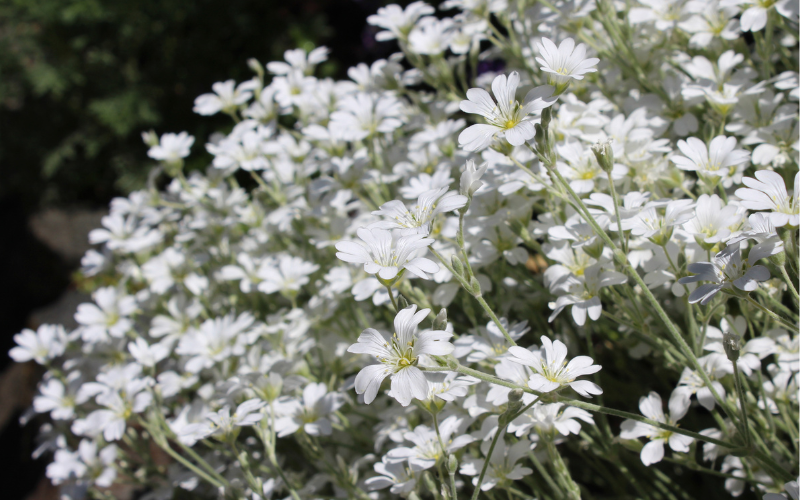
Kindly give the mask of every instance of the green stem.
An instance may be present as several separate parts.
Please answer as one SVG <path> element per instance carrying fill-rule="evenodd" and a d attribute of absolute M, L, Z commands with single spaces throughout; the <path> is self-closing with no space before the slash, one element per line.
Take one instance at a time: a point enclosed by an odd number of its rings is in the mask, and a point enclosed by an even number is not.
<path fill-rule="evenodd" d="M 626 254 L 619 249 L 610 238 L 606 232 L 602 229 L 588 210 L 583 202 L 559 172 L 552 165 L 544 164 L 551 176 L 555 176 L 566 189 L 584 213 L 587 221 L 595 231 L 612 250 L 615 258 L 629 273 L 640 287 L 647 300 L 655 310 L 659 318 L 665 325 L 673 340 L 691 363 L 693 367 L 710 391 L 717 402 L 727 414 L 729 410 L 727 404 L 714 387 L 710 378 L 680 332 L 666 312 L 647 286 L 637 271 L 629 262 Z"/>
<path fill-rule="evenodd" d="M 740 403 L 742 423 L 742 426 L 744 430 L 745 447 L 749 449 L 751 441 L 746 405 L 746 402 L 737 363 L 734 359 L 733 363 L 733 374 L 738 398 Z"/>
<path fill-rule="evenodd" d="M 477 292 L 473 290 L 470 284 L 466 282 L 462 276 L 456 271 L 452 267 L 440 253 L 430 246 L 429 249 L 437 258 L 456 278 L 467 291 L 475 298 L 505 337 L 508 342 L 513 346 L 517 345 L 515 341 L 511 338 L 509 333 L 491 308 L 482 296 L 480 291 Z"/>
<path fill-rule="evenodd" d="M 486 457 L 476 485 L 472 495 L 471 500 L 476 500 L 481 490 L 481 486 L 490 463 L 491 457 L 498 441 L 504 434 L 508 424 L 507 423 L 498 428 L 494 436 L 487 455 Z"/>
<path fill-rule="evenodd" d="M 627 244 L 623 234 L 623 230 L 621 226 L 621 218 L 619 210 L 619 201 L 612 176 L 611 171 L 607 172 L 608 181 L 614 205 L 615 214 L 617 222 L 618 230 L 618 237 L 621 244 L 624 252 L 627 253 Z M 666 247 L 665 250 L 666 253 Z"/>
<path fill-rule="evenodd" d="M 769 316 L 784 328 L 788 329 L 790 331 L 796 331 L 797 327 L 785 322 L 783 318 L 782 318 L 772 311 L 766 308 L 752 298 L 751 296 L 747 295 L 746 299 L 750 303 Z"/>
<path fill-rule="evenodd" d="M 568 405 L 584 409 L 588 411 L 610 415 L 638 421 L 666 430 L 731 449 L 737 449 L 736 445 L 707 436 L 653 420 L 640 415 L 572 399 L 563 399 L 559 397 L 555 401 Z M 460 365 L 453 367 L 417 367 L 423 371 L 432 371 L 436 372 L 447 371 L 453 371 L 474 377 L 487 382 L 513 389 L 518 389 L 531 394 L 542 396 L 541 392 L 497 378 L 479 371 Z"/>
<path fill-rule="evenodd" d="M 386 288 L 389 294 L 393 308 L 394 308 L 395 313 L 399 312 L 399 309 L 397 305 L 396 300 L 392 291 L 391 287 L 387 285 Z"/>
<path fill-rule="evenodd" d="M 785 267 L 785 265 L 781 265 L 780 268 L 782 276 L 795 300 L 800 304 L 800 296 L 791 279 Z"/>

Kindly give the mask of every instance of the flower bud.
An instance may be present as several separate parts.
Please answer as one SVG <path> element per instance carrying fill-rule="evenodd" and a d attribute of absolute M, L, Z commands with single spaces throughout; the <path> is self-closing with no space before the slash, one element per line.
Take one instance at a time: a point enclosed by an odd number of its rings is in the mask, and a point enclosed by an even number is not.
<path fill-rule="evenodd" d="M 458 467 L 458 461 L 454 454 L 450 454 L 448 459 L 447 466 L 448 472 L 452 473 L 451 474 L 456 472 Z"/>
<path fill-rule="evenodd" d="M 770 256 L 769 259 L 770 262 L 778 267 L 782 267 L 785 265 L 786 261 L 786 253 L 785 251 L 781 251 L 780 253 Z"/>
<path fill-rule="evenodd" d="M 259 61 L 255 58 L 248 58 L 247 63 L 248 67 L 260 78 L 258 79 L 263 79 L 265 73 L 263 67 Z"/>
<path fill-rule="evenodd" d="M 739 359 L 740 353 L 740 341 L 739 336 L 733 333 L 727 332 L 723 334 L 723 345 L 725 353 L 729 360 L 735 363 Z"/>
<path fill-rule="evenodd" d="M 144 143 L 145 144 L 150 147 L 154 147 L 159 145 L 159 139 L 154 130 L 151 130 L 146 132 L 142 132 L 141 136 Z"/>
<path fill-rule="evenodd" d="M 591 146 L 591 148 L 595 156 L 600 167 L 607 173 L 611 172 L 613 170 L 614 162 L 614 158 L 613 151 L 609 140 L 604 142 L 599 142 Z"/>
<path fill-rule="evenodd" d="M 473 276 L 470 281 L 470 287 L 472 291 L 473 294 L 480 294 L 481 290 L 481 288 L 480 284 L 477 279 Z"/>
<path fill-rule="evenodd" d="M 446 308 L 442 308 L 437 315 L 433 321 L 433 330 L 445 330 L 447 326 L 447 312 Z"/>
<path fill-rule="evenodd" d="M 454 255 L 451 258 L 451 264 L 455 272 L 460 276 L 464 276 L 464 266 L 458 256 Z"/>
<path fill-rule="evenodd" d="M 402 294 L 398 294 L 397 300 L 398 306 L 400 310 L 410 307 L 410 305 L 408 301 Z"/>

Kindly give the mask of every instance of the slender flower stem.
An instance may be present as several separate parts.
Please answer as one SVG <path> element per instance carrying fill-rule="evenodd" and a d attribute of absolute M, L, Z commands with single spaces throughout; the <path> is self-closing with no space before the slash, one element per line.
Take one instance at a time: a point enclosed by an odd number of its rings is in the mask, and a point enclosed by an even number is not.
<path fill-rule="evenodd" d="M 544 163 L 551 176 L 555 176 L 568 192 L 583 213 L 587 221 L 606 244 L 611 248 L 618 263 L 624 267 L 640 287 L 647 300 L 655 310 L 659 318 L 663 322 L 674 341 L 692 365 L 712 394 L 716 401 L 726 413 L 730 413 L 727 403 L 714 387 L 710 378 L 678 329 L 636 270 L 627 259 L 627 255 L 618 248 L 603 229 L 598 224 L 581 199 L 558 171 L 551 165 Z"/>
<path fill-rule="evenodd" d="M 786 328 L 790 331 L 794 331 L 797 330 L 797 327 L 785 322 L 785 320 L 772 311 L 766 308 L 752 298 L 748 295 L 746 298 L 747 301 L 769 316 L 784 328 Z"/>
<path fill-rule="evenodd" d="M 780 268 L 782 276 L 795 300 L 800 304 L 800 296 L 791 279 L 785 267 L 785 265 L 781 265 Z"/>
<path fill-rule="evenodd" d="M 474 291 L 471 286 L 450 264 L 440 253 L 430 246 L 429 249 L 437 258 L 456 278 L 467 291 L 475 298 L 505 337 L 508 342 L 513 346 L 518 345 L 511 337 L 504 325 L 502 324 L 497 316 L 479 292 Z"/>
<path fill-rule="evenodd" d="M 392 306 L 393 306 L 396 313 L 399 312 L 399 309 L 391 287 L 387 285 L 386 288 L 389 294 L 391 300 Z"/>
<path fill-rule="evenodd" d="M 566 405 L 578 407 L 592 412 L 605 414 L 638 421 L 659 428 L 707 442 L 731 449 L 738 447 L 734 444 L 653 420 L 640 415 L 581 401 L 557 397 L 556 401 Z M 474 377 L 487 382 L 514 389 L 519 389 L 525 392 L 539 396 L 543 396 L 541 392 L 497 378 L 482 372 L 460 365 L 454 367 L 418 367 L 424 371 L 453 371 Z"/>
<path fill-rule="evenodd" d="M 618 235 L 619 240 L 624 252 L 627 253 L 627 243 L 624 237 L 623 230 L 621 226 L 621 218 L 619 210 L 619 202 L 611 172 L 609 170 L 607 174 L 611 195 L 613 200 L 616 219 L 617 223 Z M 665 250 L 666 253 L 666 247 Z"/>
<path fill-rule="evenodd" d="M 733 373 L 737 395 L 740 403 L 742 423 L 742 427 L 744 430 L 745 447 L 749 449 L 751 441 L 745 397 L 742 386 L 737 361 L 732 361 L 734 374 Z"/>
<path fill-rule="evenodd" d="M 478 498 L 484 478 L 489 466 L 493 452 L 499 439 L 505 432 L 508 422 L 505 423 L 505 424 L 498 428 L 494 436 L 485 460 L 476 485 L 472 495 L 471 500 L 475 500 Z"/>

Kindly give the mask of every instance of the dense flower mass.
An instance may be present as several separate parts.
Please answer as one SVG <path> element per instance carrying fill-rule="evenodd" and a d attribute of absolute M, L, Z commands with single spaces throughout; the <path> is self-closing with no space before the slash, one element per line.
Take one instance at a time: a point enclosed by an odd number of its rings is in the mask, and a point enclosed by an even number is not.
<path fill-rule="evenodd" d="M 247 61 L 254 78 L 219 82 L 194 102 L 196 114 L 230 116 L 230 127 L 198 140 L 213 158 L 205 170 L 186 170 L 197 140 L 188 134 L 144 132 L 143 157 L 157 161 L 148 188 L 114 200 L 82 261 L 81 284 L 94 292 L 75 312 L 76 329 L 47 324 L 19 333 L 9 354 L 15 361 L 41 364 L 44 374 L 30 411 L 45 420 L 36 454 L 52 457 L 46 473 L 65 499 L 111 498 L 123 482 L 144 499 L 314 499 L 642 498 L 650 500 L 739 496 L 775 500 L 798 494 L 798 290 L 800 209 L 797 2 L 733 0 L 544 1 L 448 0 L 438 10 L 422 1 L 382 7 L 368 18 L 378 41 L 396 44 L 402 52 L 348 69 L 346 81 L 316 76 L 329 55 L 327 47 L 288 50 L 283 61 Z"/>

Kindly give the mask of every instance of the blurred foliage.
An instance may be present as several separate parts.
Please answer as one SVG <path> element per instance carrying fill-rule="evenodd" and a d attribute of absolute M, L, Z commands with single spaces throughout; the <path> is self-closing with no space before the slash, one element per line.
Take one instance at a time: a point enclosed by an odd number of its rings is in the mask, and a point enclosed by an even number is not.
<path fill-rule="evenodd" d="M 374 44 L 364 19 L 385 2 L 374 0 L 233 0 L 221 3 L 209 0 L 3 0 L 0 4 L 0 199 L 11 196 L 29 210 L 52 204 L 104 204 L 115 194 L 142 186 L 150 165 L 139 132 L 153 128 L 158 133 L 186 130 L 197 137 L 192 161 L 200 168 L 209 162 L 201 153 L 208 134 L 227 123 L 224 117 L 201 119 L 191 111 L 195 96 L 209 91 L 212 82 L 233 78 L 240 80 L 251 77 L 245 59 L 255 57 L 262 61 L 281 59 L 285 49 L 325 44 L 333 49 L 332 58 L 321 71 L 341 78 L 348 65 L 386 55 L 392 46 Z"/>

